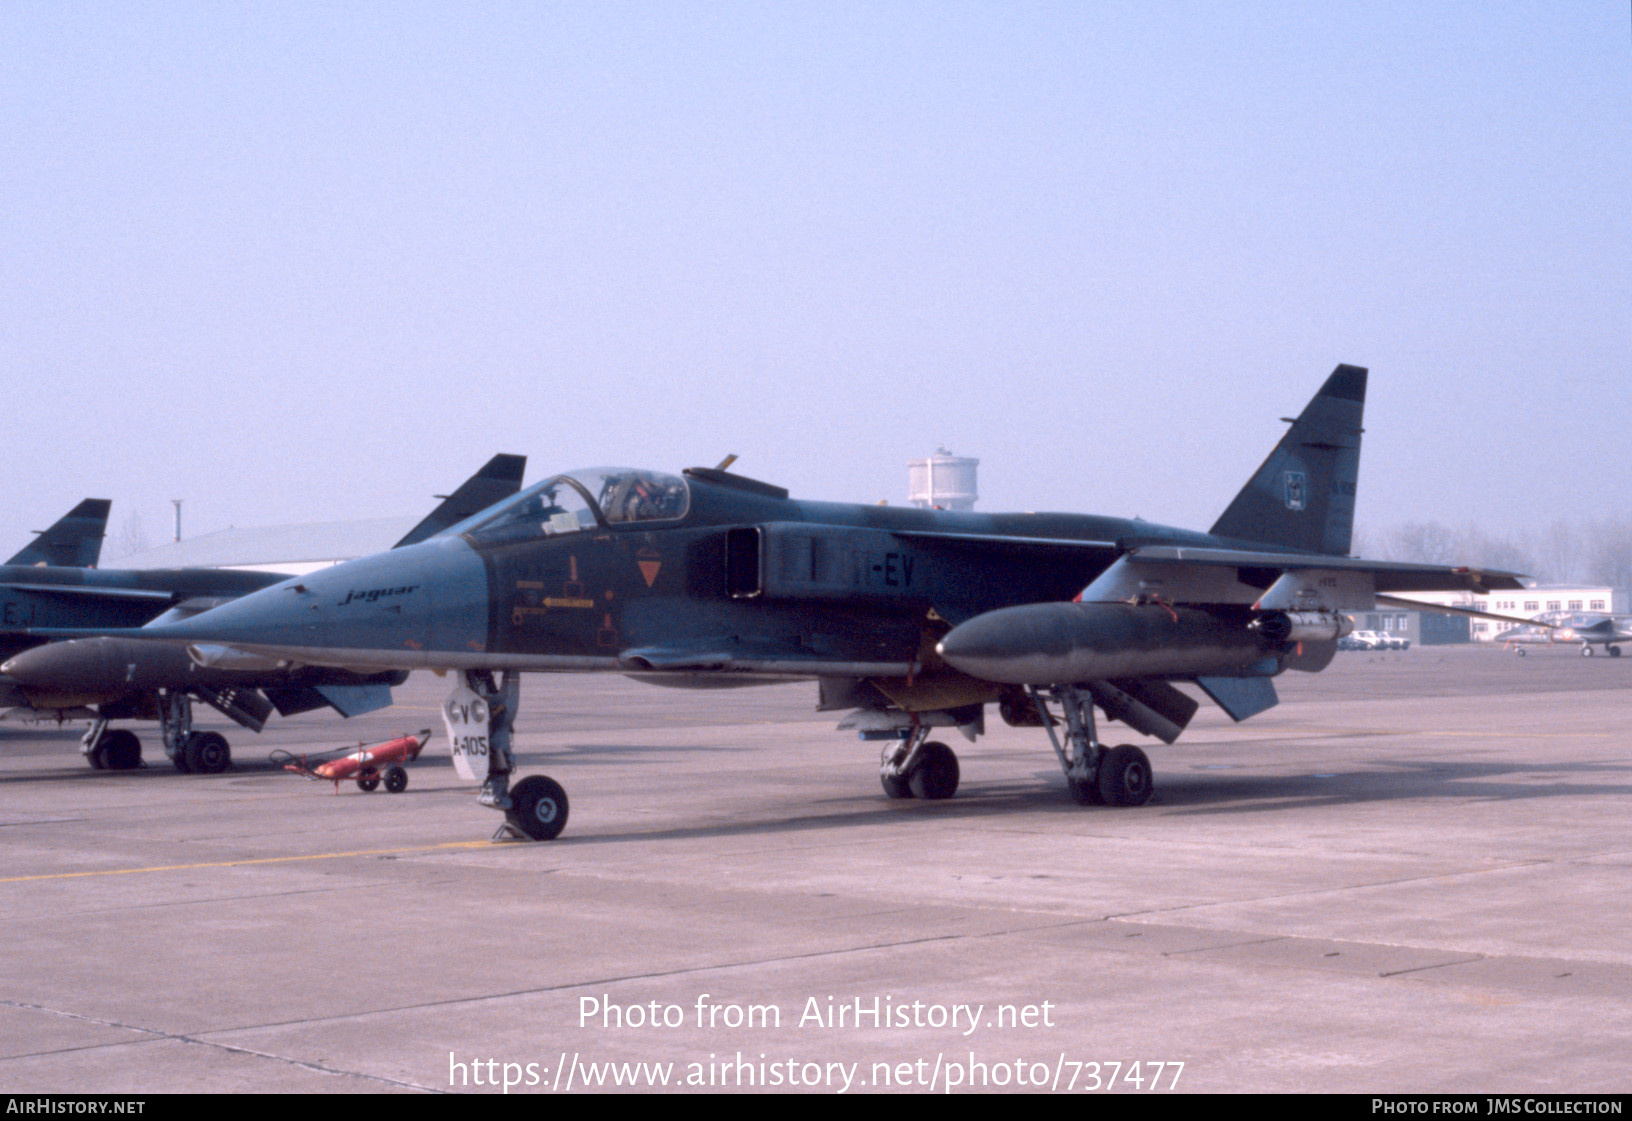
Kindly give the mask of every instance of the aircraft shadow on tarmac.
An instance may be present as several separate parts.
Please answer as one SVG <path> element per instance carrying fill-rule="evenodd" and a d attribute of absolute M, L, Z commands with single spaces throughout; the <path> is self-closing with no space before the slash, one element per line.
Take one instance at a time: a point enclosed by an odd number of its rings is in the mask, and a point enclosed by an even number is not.
<path fill-rule="evenodd" d="M 1362 770 L 1325 771 L 1296 775 L 1236 775 L 1218 772 L 1164 772 L 1155 802 L 1174 814 L 1260 813 L 1411 799 L 1451 799 L 1463 801 L 1495 801 L 1587 795 L 1625 797 L 1632 793 L 1632 781 L 1609 784 L 1598 781 L 1571 781 L 1568 776 L 1624 775 L 1632 779 L 1632 764 L 1586 762 L 1452 762 L 1421 758 L 1379 758 Z"/>
<path fill-rule="evenodd" d="M 801 813 L 790 803 L 788 816 L 771 816 L 778 811 L 763 805 L 739 820 L 663 828 L 584 832 L 567 839 L 568 844 L 612 843 L 636 839 L 679 839 L 765 835 L 869 825 L 914 828 L 926 818 L 987 822 L 1005 818 L 1069 818 L 1090 825 L 1099 820 L 1108 827 L 1133 815 L 1155 813 L 1170 816 L 1281 811 L 1410 799 L 1506 800 L 1592 794 L 1624 797 L 1632 792 L 1632 782 L 1611 785 L 1565 781 L 1560 774 L 1632 773 L 1632 767 L 1615 764 L 1549 764 L 1453 763 L 1380 759 L 1376 764 L 1394 769 L 1332 772 L 1295 776 L 1164 773 L 1161 789 L 1143 809 L 1082 807 L 1070 802 L 1055 772 L 1041 771 L 1035 776 L 986 783 L 973 782 L 961 788 L 956 800 L 929 802 L 876 799 L 859 804 L 853 794 L 802 803 L 809 812 Z"/>
<path fill-rule="evenodd" d="M 1464 762 L 1383 756 L 1368 761 L 1366 768 L 1290 774 L 1231 773 L 1229 763 L 1163 771 L 1156 795 L 1142 808 L 1081 807 L 1071 802 L 1054 770 L 1028 768 L 1011 779 L 967 782 L 955 800 L 927 802 L 848 792 L 813 801 L 790 785 L 787 809 L 758 805 L 744 818 L 668 828 L 638 828 L 578 833 L 565 844 L 609 843 L 637 839 L 675 839 L 763 835 L 883 824 L 908 828 L 925 819 L 982 821 L 1043 815 L 1111 826 L 1134 815 L 1178 816 L 1282 812 L 1414 799 L 1444 799 L 1468 802 L 1592 795 L 1622 797 L 1632 794 L 1632 764 L 1591 762 Z M 44 772 L 0 774 L 0 786 L 81 780 L 129 782 L 168 781 L 194 783 L 218 777 L 177 774 L 169 765 L 153 764 L 114 775 L 72 765 L 65 759 L 63 768 Z M 575 764 L 626 762 L 633 756 L 695 751 L 695 745 L 569 744 L 522 756 L 535 763 L 571 757 Z M 282 770 L 268 760 L 240 760 L 217 781 L 277 776 Z M 467 795 L 464 787 L 417 787 L 402 793 Z M 452 760 L 438 756 L 420 761 L 415 768 L 450 769 Z M 702 750 L 738 752 L 751 749 L 708 745 Z M 1613 775 L 1628 775 L 1628 781 L 1608 783 L 1596 780 Z"/>

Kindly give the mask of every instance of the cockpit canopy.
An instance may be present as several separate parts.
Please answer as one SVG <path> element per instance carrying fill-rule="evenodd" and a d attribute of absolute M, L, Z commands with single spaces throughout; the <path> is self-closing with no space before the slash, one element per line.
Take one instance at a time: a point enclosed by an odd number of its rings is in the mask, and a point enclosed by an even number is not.
<path fill-rule="evenodd" d="M 494 545 L 577 532 L 600 525 L 678 521 L 689 509 L 690 489 L 683 478 L 659 472 L 623 467 L 601 467 L 576 470 L 544 480 L 444 531 L 465 536 L 476 546 Z"/>

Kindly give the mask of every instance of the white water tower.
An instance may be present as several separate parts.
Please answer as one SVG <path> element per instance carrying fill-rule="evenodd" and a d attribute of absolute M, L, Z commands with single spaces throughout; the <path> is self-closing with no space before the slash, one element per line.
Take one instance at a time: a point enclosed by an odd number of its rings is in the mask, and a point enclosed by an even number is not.
<path fill-rule="evenodd" d="M 978 497 L 976 480 L 979 459 L 955 456 L 943 447 L 930 457 L 909 462 L 909 504 L 951 510 L 971 510 Z"/>

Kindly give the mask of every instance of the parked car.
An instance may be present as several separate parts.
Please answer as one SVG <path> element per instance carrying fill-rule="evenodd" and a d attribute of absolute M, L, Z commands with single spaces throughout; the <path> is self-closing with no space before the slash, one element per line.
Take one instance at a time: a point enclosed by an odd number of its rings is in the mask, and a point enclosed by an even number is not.
<path fill-rule="evenodd" d="M 1340 648 L 1363 650 L 1404 650 L 1409 648 L 1410 640 L 1400 636 L 1384 632 L 1366 630 L 1353 632 L 1343 640 L 1349 644 L 1345 647 L 1340 642 Z"/>

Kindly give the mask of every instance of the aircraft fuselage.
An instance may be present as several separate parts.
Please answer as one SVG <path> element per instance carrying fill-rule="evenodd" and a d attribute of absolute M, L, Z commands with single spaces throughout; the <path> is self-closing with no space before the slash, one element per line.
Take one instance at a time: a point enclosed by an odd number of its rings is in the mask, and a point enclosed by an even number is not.
<path fill-rule="evenodd" d="M 597 508 L 571 528 L 547 534 L 491 532 L 481 526 L 301 577 L 208 613 L 208 639 L 306 662 L 355 668 L 511 669 L 745 674 L 759 677 L 908 675 L 923 667 L 937 635 L 958 622 L 998 607 L 1069 599 L 1134 543 L 1228 544 L 1210 535 L 1123 519 L 1061 514 L 985 514 L 795 501 L 691 476 L 682 517 L 615 522 Z M 190 622 L 166 629 L 179 636 Z"/>

